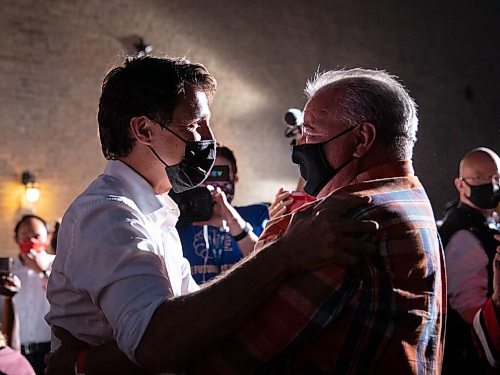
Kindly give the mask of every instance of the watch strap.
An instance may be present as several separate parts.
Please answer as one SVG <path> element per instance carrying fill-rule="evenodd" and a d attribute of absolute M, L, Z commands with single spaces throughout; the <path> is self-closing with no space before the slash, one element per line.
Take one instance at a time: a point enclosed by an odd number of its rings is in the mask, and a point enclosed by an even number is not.
<path fill-rule="evenodd" d="M 247 222 L 245 222 L 245 225 L 241 233 L 232 237 L 237 241 L 239 241 L 245 238 L 249 233 L 253 231 L 253 227 Z"/>

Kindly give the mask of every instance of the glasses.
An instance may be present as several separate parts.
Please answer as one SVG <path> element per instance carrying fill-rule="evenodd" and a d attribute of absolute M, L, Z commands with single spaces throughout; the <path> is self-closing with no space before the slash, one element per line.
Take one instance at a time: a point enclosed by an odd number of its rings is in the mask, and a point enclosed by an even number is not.
<path fill-rule="evenodd" d="M 494 175 L 486 176 L 478 176 L 460 177 L 461 179 L 467 181 L 465 182 L 469 183 L 469 181 L 475 185 L 487 184 L 489 183 L 500 184 L 500 174 L 492 174 Z"/>

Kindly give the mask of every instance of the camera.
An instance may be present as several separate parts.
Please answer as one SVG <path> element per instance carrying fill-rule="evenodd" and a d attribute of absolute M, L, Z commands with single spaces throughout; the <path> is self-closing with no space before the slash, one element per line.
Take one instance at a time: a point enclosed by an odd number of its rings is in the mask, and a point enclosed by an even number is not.
<path fill-rule="evenodd" d="M 187 190 L 181 193 L 176 193 L 171 190 L 169 193 L 170 197 L 176 202 L 179 208 L 180 212 L 178 223 L 181 224 L 189 224 L 198 221 L 205 221 L 210 219 L 213 213 L 213 202 L 211 193 L 207 187 L 196 187 L 195 188 Z"/>
<path fill-rule="evenodd" d="M 12 265 L 12 258 L 6 257 L 0 257 L 0 274 L 7 274 L 11 273 Z"/>
<path fill-rule="evenodd" d="M 189 224 L 195 222 L 208 220 L 212 217 L 213 211 L 213 201 L 211 193 L 207 187 L 199 186 L 181 193 L 177 193 L 170 191 L 169 195 L 178 204 L 180 212 L 179 224 Z M 219 187 L 225 192 L 227 196 L 234 194 L 234 184 L 230 179 L 229 166 L 225 165 L 214 166 L 211 170 L 204 184 L 212 184 L 215 188 Z"/>

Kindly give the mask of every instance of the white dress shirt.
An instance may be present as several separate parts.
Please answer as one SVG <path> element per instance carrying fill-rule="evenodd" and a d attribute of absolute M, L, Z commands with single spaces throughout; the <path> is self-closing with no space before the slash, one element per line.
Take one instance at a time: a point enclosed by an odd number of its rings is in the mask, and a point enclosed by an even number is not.
<path fill-rule="evenodd" d="M 49 281 L 47 295 L 52 308 L 45 318 L 51 324 L 61 326 L 80 339 L 92 345 L 96 345 L 115 340 L 122 351 L 133 361 L 136 349 L 154 312 L 166 299 L 198 290 L 198 286 L 192 278 L 188 261 L 183 257 L 181 244 L 175 227 L 180 210 L 167 194 L 156 195 L 148 182 L 121 161 L 110 160 L 104 172 L 70 206 L 63 218 L 59 232 L 57 254 Z"/>
<path fill-rule="evenodd" d="M 488 257 L 480 241 L 468 230 L 460 230 L 453 235 L 446 246 L 445 257 L 447 272 L 447 287 L 450 306 L 457 311 L 461 313 L 465 310 L 476 307 L 480 307 L 487 301 L 488 295 Z"/>
<path fill-rule="evenodd" d="M 19 327 L 20 341 L 22 345 L 47 342 L 51 342 L 51 332 L 50 327 L 44 319 L 45 314 L 49 311 L 50 306 L 46 296 L 46 289 L 47 281 L 44 275 L 24 266 L 17 257 L 12 264 L 12 273 L 20 278 L 21 284 L 21 288 L 18 293 L 14 296 L 13 301 L 15 311 L 19 319 Z M 54 257 L 44 251 L 37 256 L 42 258 L 43 262 L 49 265 L 48 270 L 50 270 L 50 264 Z"/>

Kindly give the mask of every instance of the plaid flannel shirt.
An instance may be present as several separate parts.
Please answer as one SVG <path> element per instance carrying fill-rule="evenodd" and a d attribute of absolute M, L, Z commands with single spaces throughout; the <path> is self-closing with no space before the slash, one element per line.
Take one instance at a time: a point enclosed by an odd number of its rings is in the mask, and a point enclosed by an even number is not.
<path fill-rule="evenodd" d="M 442 248 L 438 236 L 431 206 L 423 188 L 413 172 L 410 162 L 392 162 L 359 175 L 353 183 L 332 193 L 371 196 L 371 203 L 353 210 L 345 218 L 375 220 L 381 226 L 376 236 L 377 254 L 365 257 L 355 266 L 347 268 L 332 266 L 313 272 L 292 277 L 282 284 L 272 298 L 237 333 L 215 349 L 207 350 L 208 355 L 190 368 L 190 372 L 226 374 L 253 373 L 321 373 L 351 374 L 370 373 L 407 374 L 439 374 L 441 369 L 444 333 L 445 299 L 445 274 Z M 291 215 L 286 215 L 269 223 L 260 240 L 261 244 L 279 237 L 288 225 Z"/>

